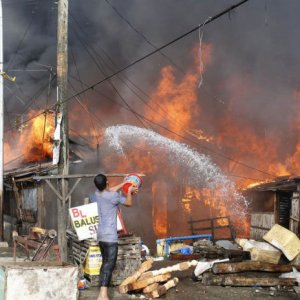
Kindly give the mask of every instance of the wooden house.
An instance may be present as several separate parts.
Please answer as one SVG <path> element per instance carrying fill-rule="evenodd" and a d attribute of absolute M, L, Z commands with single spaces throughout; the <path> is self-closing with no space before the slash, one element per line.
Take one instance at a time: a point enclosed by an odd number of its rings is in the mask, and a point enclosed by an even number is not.
<path fill-rule="evenodd" d="M 250 203 L 251 211 L 251 219 L 250 238 L 257 240 L 261 240 L 263 236 L 274 224 L 278 224 L 290 230 L 298 235 L 300 234 L 300 228 L 299 224 L 300 218 L 299 210 L 300 202 L 299 198 L 300 188 L 300 177 L 293 176 L 295 177 L 281 177 L 271 182 L 263 183 L 247 189 L 246 196 Z"/>

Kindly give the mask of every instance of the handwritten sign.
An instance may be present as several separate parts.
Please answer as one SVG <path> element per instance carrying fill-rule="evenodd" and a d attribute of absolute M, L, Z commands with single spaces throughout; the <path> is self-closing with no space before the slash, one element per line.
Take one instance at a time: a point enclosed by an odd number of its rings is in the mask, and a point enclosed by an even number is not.
<path fill-rule="evenodd" d="M 97 203 L 92 203 L 90 204 L 84 205 L 71 208 L 69 210 L 73 226 L 75 230 L 80 241 L 86 239 L 92 239 L 97 240 L 97 230 L 99 222 Z M 119 231 L 123 230 L 123 228 L 119 217 L 117 214 L 117 230 Z"/>

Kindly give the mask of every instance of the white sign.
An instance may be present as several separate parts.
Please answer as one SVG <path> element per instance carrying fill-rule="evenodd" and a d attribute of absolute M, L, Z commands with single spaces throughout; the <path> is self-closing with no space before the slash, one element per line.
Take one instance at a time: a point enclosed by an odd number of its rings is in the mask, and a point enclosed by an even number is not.
<path fill-rule="evenodd" d="M 92 203 L 90 204 L 84 205 L 71 208 L 69 210 L 73 226 L 77 234 L 79 241 L 91 238 L 95 240 L 97 239 L 97 230 L 99 222 L 98 210 L 97 203 Z M 117 214 L 117 231 L 123 230 L 123 228 L 119 216 Z"/>

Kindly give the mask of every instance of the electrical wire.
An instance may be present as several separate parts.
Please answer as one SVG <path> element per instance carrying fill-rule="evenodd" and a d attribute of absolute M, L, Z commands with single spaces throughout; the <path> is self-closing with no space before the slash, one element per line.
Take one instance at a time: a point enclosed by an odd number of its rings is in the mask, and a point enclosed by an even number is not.
<path fill-rule="evenodd" d="M 201 24 L 160 47 L 138 59 L 129 64 L 110 75 L 88 87 L 73 95 L 62 102 L 66 102 L 84 93 L 89 90 L 93 90 L 98 85 L 110 79 L 124 71 L 129 68 L 142 61 L 153 55 L 163 49 L 178 41 L 192 33 L 200 28 L 205 25 L 217 19 L 225 14 L 247 2 L 249 0 L 244 0 L 231 6 L 220 13 L 211 18 L 207 21 L 205 23 Z M 211 149 L 204 147 L 207 150 L 222 157 L 235 162 L 246 167 L 265 174 L 273 177 L 277 176 L 266 172 L 250 166 L 239 161 L 226 156 L 216 152 Z M 162 128 L 167 131 L 176 135 L 195 144 L 195 141 L 193 141 L 159 124 L 158 124 L 147 118 L 146 118 L 138 113 L 133 111 L 129 105 L 128 109 L 132 112 L 148 122 L 153 123 L 153 124 Z M 28 122 L 38 116 L 44 113 L 44 111 L 23 122 L 24 123 Z M 124 102 L 128 105 L 126 101 Z M 199 146 L 199 143 L 196 144 Z M 57 105 L 56 103 L 54 107 Z M 203 148 L 203 146 L 200 147 Z"/>
<path fill-rule="evenodd" d="M 75 67 L 78 78 L 81 79 L 80 76 L 80 75 L 75 58 L 75 56 L 72 48 L 70 46 L 71 53 Z M 93 123 L 93 118 L 90 118 L 91 124 L 93 128 L 95 134 L 94 138 L 96 139 L 96 143 L 99 144 L 99 135 L 97 133 L 94 122 Z M 89 111 L 87 107 L 83 105 L 81 101 L 77 98 L 78 103 L 83 107 L 85 111 L 87 111 L 90 116 L 92 115 Z M 76 92 L 75 88 L 73 87 L 71 82 L 68 80 L 69 83 L 75 92 Z M 83 90 L 83 86 L 81 82 L 81 87 Z M 105 127 L 104 121 L 103 124 Z"/>
<path fill-rule="evenodd" d="M 232 10 L 240 6 L 249 1 L 250 0 L 244 0 L 242 1 L 229 7 L 216 15 L 212 17 L 207 21 L 207 20 L 203 23 L 185 33 L 157 48 L 149 53 L 130 63 L 129 64 L 110 75 L 102 79 L 85 89 L 79 92 L 76 96 L 96 87 L 98 85 L 112 78 L 128 69 L 142 61 L 150 57 L 165 48 L 175 43 L 189 35 L 205 25 L 205 26 L 226 14 Z M 74 95 L 64 100 L 68 101 L 72 99 L 75 95 Z"/>
<path fill-rule="evenodd" d="M 199 148 L 203 150 L 203 149 L 215 155 L 223 158 L 227 160 L 231 161 L 248 168 L 264 174 L 275 178 L 278 175 L 272 174 L 254 167 L 248 165 L 235 159 L 234 159 L 214 150 L 206 146 L 201 145 L 198 140 L 197 142 L 177 133 L 174 131 L 158 123 L 157 123 L 150 119 L 145 117 L 145 116 L 138 114 L 140 113 L 134 112 L 137 114 L 146 121 L 154 125 L 159 127 L 164 130 L 181 138 L 182 139 L 195 145 Z M 113 100 L 108 98 L 108 99 L 113 101 L 114 102 L 122 108 L 128 110 L 128 108 Z M 98 92 L 94 88 L 93 92 Z"/>
<path fill-rule="evenodd" d="M 111 80 L 108 80 L 108 82 L 111 87 L 121 100 L 129 109 L 135 117 L 141 124 L 144 128 L 147 128 L 144 123 L 143 120 L 138 117 L 135 113 L 135 112 L 120 93 L 114 84 Z M 106 76 L 106 75 L 105 71 L 103 71 L 97 60 L 96 60 L 90 52 L 85 43 L 82 42 L 75 28 L 73 27 L 71 27 L 77 36 L 78 40 L 80 41 L 82 45 L 93 61 L 102 75 Z"/>
<path fill-rule="evenodd" d="M 136 89 L 143 94 L 146 98 L 150 98 L 151 97 L 147 94 L 140 88 L 131 80 L 126 76 L 123 77 L 127 80 L 126 81 L 121 78 L 120 74 L 115 77 L 117 78 L 142 102 L 153 111 L 157 113 L 161 116 L 164 117 L 167 115 L 177 124 L 182 126 L 182 124 L 176 119 L 172 116 L 164 109 L 157 103 L 155 108 L 149 105 L 149 103 L 142 97 L 131 87 L 128 85 L 127 81 Z M 104 58 L 91 46 L 88 47 L 94 52 L 95 56 L 99 57 L 104 63 L 110 71 L 113 71 L 113 69 L 109 67 Z M 79 23 L 74 16 L 70 13 L 71 16 L 73 20 L 76 24 L 78 29 L 83 32 L 83 33 L 86 37 L 87 33 L 83 30 L 83 28 L 79 26 Z M 149 41 L 145 38 L 143 34 L 139 32 L 131 25 L 130 27 L 131 27 L 140 34 L 141 34 L 144 39 L 154 48 L 156 47 Z M 115 63 L 113 61 L 109 56 L 108 53 L 107 55 L 102 47 L 101 49 L 106 55 L 109 59 L 113 66 L 116 67 Z M 189 135 L 194 137 L 194 135 L 192 135 L 190 131 L 185 129 L 184 131 Z M 179 68 L 175 63 L 171 61 L 175 67 Z M 86 40 L 84 44 L 88 48 Z M 158 111 L 157 108 L 159 108 L 162 112 Z M 128 23 L 130 22 L 125 19 L 127 24 Z M 165 58 L 169 58 L 165 55 L 164 56 Z M 184 73 L 183 69 L 181 72 Z"/>
<path fill-rule="evenodd" d="M 62 103 L 65 102 L 69 101 L 75 98 L 75 96 L 78 96 L 88 91 L 88 90 L 92 90 L 98 85 L 112 78 L 142 61 L 153 55 L 159 51 L 173 44 L 189 35 L 197 30 L 204 25 L 204 23 L 203 23 L 183 34 L 172 40 L 166 43 L 155 50 L 149 53 L 130 63 L 129 64 L 110 75 L 91 85 L 90 85 L 86 88 L 62 101 Z M 237 2 L 239 3 L 233 5 L 212 17 L 211 18 L 210 20 L 206 22 L 205 25 L 212 22 L 233 10 L 234 9 L 240 6 L 249 1 L 250 0 L 244 0 L 240 2 Z M 39 116 L 44 112 L 42 112 L 22 122 L 22 124 L 25 123 L 29 122 L 34 118 Z M 56 104 L 51 108 L 54 108 L 58 105 Z M 11 131 L 11 128 L 7 129 Z"/>

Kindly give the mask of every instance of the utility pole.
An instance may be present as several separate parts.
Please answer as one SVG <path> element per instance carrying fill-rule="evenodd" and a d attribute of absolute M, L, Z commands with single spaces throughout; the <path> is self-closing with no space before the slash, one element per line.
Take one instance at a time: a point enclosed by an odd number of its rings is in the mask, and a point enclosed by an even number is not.
<path fill-rule="evenodd" d="M 3 77 L 4 76 L 0 75 L 0 240 L 3 241 L 4 236 L 4 232 L 3 228 L 4 224 L 3 213 L 3 205 L 4 197 L 3 192 L 4 158 L 4 146 L 3 148 L 4 141 L 4 137 L 3 139 L 4 133 L 4 117 L 3 110 L 4 106 L 3 91 Z M 0 0 L 0 70 L 2 73 L 3 69 L 3 25 L 2 4 L 2 0 Z"/>
<path fill-rule="evenodd" d="M 58 168 L 59 175 L 69 175 L 69 149 L 68 126 L 68 117 L 67 90 L 68 62 L 68 0 L 58 0 L 58 19 L 57 42 L 57 122 L 61 116 L 60 141 L 60 146 Z M 67 201 L 66 197 L 68 193 L 68 179 L 61 178 L 59 182 L 62 199 L 57 199 L 57 208 L 58 242 L 60 249 L 61 258 L 63 261 L 67 261 L 67 241 L 66 237 L 67 213 Z"/>

